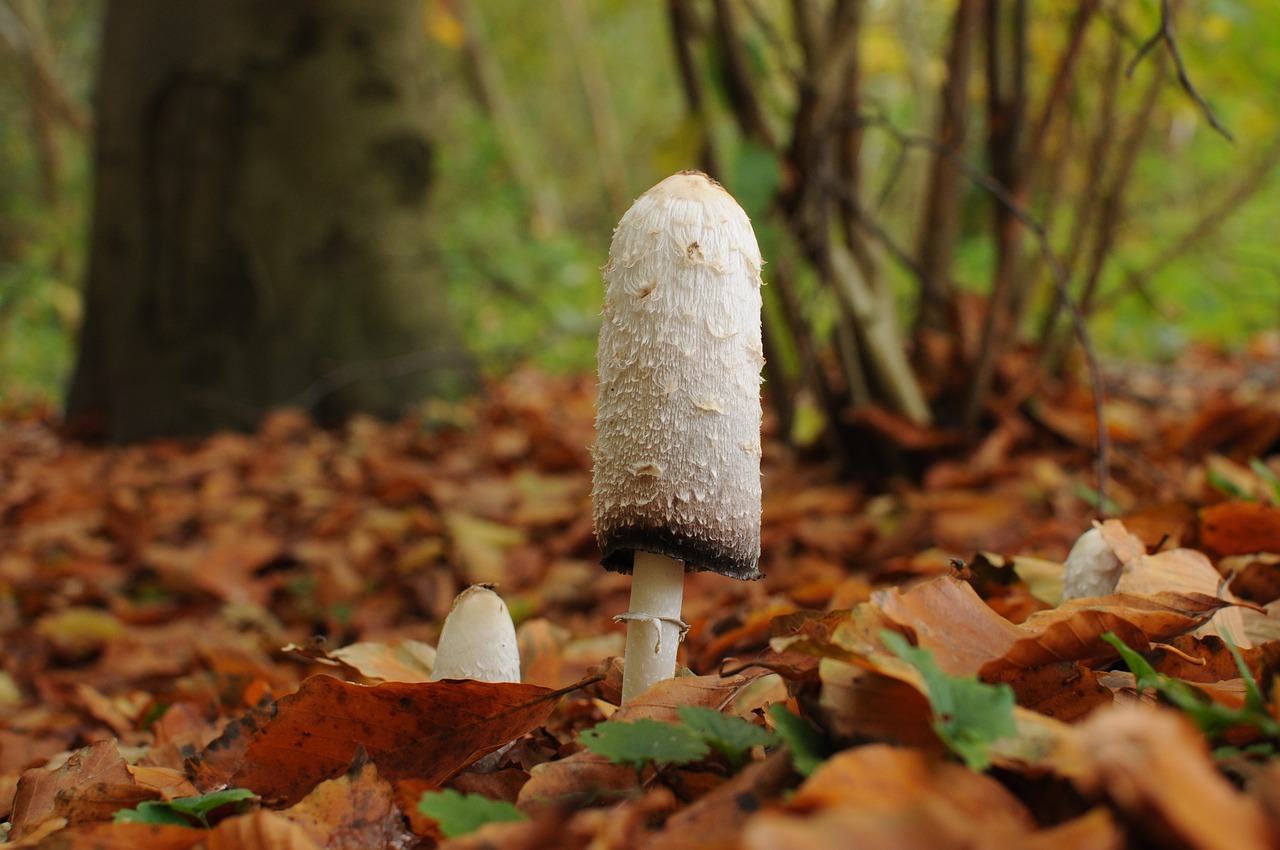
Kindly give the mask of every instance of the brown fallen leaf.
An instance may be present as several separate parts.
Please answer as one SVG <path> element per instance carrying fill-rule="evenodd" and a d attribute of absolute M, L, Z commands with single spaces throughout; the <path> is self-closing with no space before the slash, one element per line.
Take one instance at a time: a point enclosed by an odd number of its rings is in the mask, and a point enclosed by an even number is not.
<path fill-rule="evenodd" d="M 1072 778 L 1085 793 L 1106 799 L 1142 834 L 1150 836 L 1157 846 L 1196 848 L 1200 850 L 1262 850 L 1275 847 L 1277 836 L 1257 799 L 1244 796 L 1218 771 L 1209 752 L 1208 745 L 1188 719 L 1173 710 L 1135 705 L 1094 713 L 1079 726 L 1073 740 L 1080 761 Z"/>
<path fill-rule="evenodd" d="M 404 818 L 395 802 L 392 785 L 379 775 L 376 765 L 361 759 L 358 755 L 349 772 L 341 777 L 321 782 L 302 800 L 280 814 L 302 827 L 321 846 L 337 848 L 390 847 L 408 846 L 417 839 L 405 827 Z"/>
<path fill-rule="evenodd" d="M 759 813 L 748 820 L 742 832 L 742 846 L 748 850 L 817 850 L 828 848 L 990 848 L 994 850 L 1022 846 L 1037 829 L 1028 811 L 1007 789 L 990 777 L 913 750 L 873 744 L 842 751 L 820 766 L 780 808 Z"/>
<path fill-rule="evenodd" d="M 1230 602 L 1205 593 L 1163 591 L 1141 594 L 1132 593 L 1073 600 L 1053 609 L 1033 613 L 1020 625 L 1011 624 L 982 601 L 968 584 L 948 575 L 921 583 L 905 591 L 894 588 L 875 594 L 872 601 L 889 620 L 911 632 L 919 646 L 932 652 L 941 670 L 952 675 L 976 674 L 985 678 L 1071 660 L 1087 662 L 1117 657 L 1114 650 L 1101 636 L 1112 630 L 1128 645 L 1145 650 L 1151 641 L 1161 641 L 1195 629 Z"/>
<path fill-rule="evenodd" d="M 564 758 L 535 766 L 519 795 L 517 804 L 522 810 L 531 812 L 568 801 L 579 801 L 602 797 L 619 796 L 635 788 L 638 782 L 637 771 L 632 767 L 615 764 L 602 756 L 583 750 Z M 614 712 L 610 719 L 617 721 L 648 719 L 678 723 L 678 708 L 689 705 L 724 709 L 750 684 L 768 672 L 759 668 L 734 676 L 701 676 L 679 677 L 661 681 Z"/>
<path fill-rule="evenodd" d="M 254 812 L 225 819 L 209 832 L 203 843 L 204 850 L 320 850 L 327 845 L 313 840 L 304 827 L 278 812 L 259 810 Z"/>
<path fill-rule="evenodd" d="M 386 682 L 429 682 L 435 659 L 435 648 L 423 642 L 409 639 L 396 639 L 385 642 L 364 641 L 328 651 L 327 656 L 348 665 L 362 676 L 368 679 Z"/>
<path fill-rule="evenodd" d="M 102 740 L 73 753 L 65 763 L 56 769 L 41 767 L 26 770 L 18 784 L 13 807 L 11 838 L 17 840 L 31 833 L 48 819 L 65 816 L 60 812 L 60 797 L 64 791 L 86 788 L 104 788 L 114 786 L 133 786 L 134 780 L 114 741 Z"/>
<path fill-rule="evenodd" d="M 437 785 L 476 760 L 544 723 L 563 692 L 519 683 L 490 683 L 466 680 L 423 683 L 389 683 L 371 687 L 351 684 L 325 676 L 306 678 L 297 692 L 277 701 L 274 714 L 250 740 L 243 761 L 231 780 L 238 786 L 248 788 L 266 799 L 294 804 L 321 781 L 346 773 L 360 747 L 364 748 L 382 776 L 391 781 L 415 777 Z"/>
<path fill-rule="evenodd" d="M 44 840 L 39 846 L 44 850 L 136 850 L 141 847 L 150 850 L 186 850 L 197 845 L 208 836 L 208 830 L 174 825 L 158 825 L 125 822 L 121 823 L 96 823 L 65 829 Z"/>
<path fill-rule="evenodd" d="M 1220 555 L 1233 555 L 1268 552 L 1280 554 L 1280 508 L 1252 502 L 1231 501 L 1205 507 L 1200 510 L 1200 540 L 1204 546 Z"/>
<path fill-rule="evenodd" d="M 1033 614 L 1021 625 L 1028 633 L 1026 637 L 1012 645 L 1004 655 L 984 666 L 979 672 L 980 676 L 992 674 L 1001 669 L 1036 666 L 1057 661 L 1080 661 L 1088 663 L 1115 658 L 1115 651 L 1101 636 L 1112 631 L 1130 647 L 1145 650 L 1151 641 L 1163 641 L 1195 629 L 1230 603 L 1216 596 L 1161 592 L 1153 595 L 1117 594 L 1111 596 L 1073 600 L 1057 608 Z"/>
<path fill-rule="evenodd" d="M 791 766 L 791 755 L 783 750 L 777 750 L 762 761 L 753 763 L 721 785 L 671 816 L 661 829 L 650 833 L 639 845 L 639 850 L 735 850 L 739 845 L 739 833 L 747 819 L 794 781 L 796 776 Z"/>

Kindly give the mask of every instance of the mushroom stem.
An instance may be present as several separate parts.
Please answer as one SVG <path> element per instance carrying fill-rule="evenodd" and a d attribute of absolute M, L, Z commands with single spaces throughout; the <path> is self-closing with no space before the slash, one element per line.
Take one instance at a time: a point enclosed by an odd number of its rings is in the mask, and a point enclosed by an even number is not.
<path fill-rule="evenodd" d="M 685 567 L 682 561 L 662 555 L 637 550 L 634 555 L 633 580 L 629 612 L 616 618 L 628 623 L 623 680 L 622 699 L 624 703 L 645 691 L 657 682 L 675 676 L 677 649 L 687 627 L 681 620 L 681 612 Z"/>

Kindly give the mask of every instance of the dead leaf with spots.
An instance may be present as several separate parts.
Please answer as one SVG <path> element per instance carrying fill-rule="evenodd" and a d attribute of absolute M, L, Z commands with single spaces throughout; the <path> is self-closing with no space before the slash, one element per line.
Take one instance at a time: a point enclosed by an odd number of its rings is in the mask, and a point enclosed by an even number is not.
<path fill-rule="evenodd" d="M 67 761 L 56 769 L 41 767 L 25 770 L 18 785 L 13 806 L 11 838 L 16 840 L 32 833 L 48 820 L 69 817 L 65 812 L 70 807 L 72 816 L 81 813 L 74 803 L 76 790 L 84 791 L 87 797 L 121 797 L 119 789 L 135 787 L 135 782 L 114 741 L 102 740 L 71 754 Z M 71 798 L 63 795 L 68 791 L 72 792 Z"/>
<path fill-rule="evenodd" d="M 282 812 L 283 816 L 302 827 L 319 845 L 330 847 L 399 847 L 411 845 L 416 838 L 405 828 L 403 815 L 394 800 L 392 785 L 380 776 L 375 764 L 363 760 L 358 752 L 351 769 L 343 776 L 322 782 L 298 803 Z"/>
<path fill-rule="evenodd" d="M 232 778 L 233 785 L 249 788 L 264 798 L 288 805 L 299 801 L 320 782 L 346 773 L 361 746 L 386 780 L 413 778 L 437 785 L 478 759 L 543 724 L 564 692 L 531 685 L 463 680 L 422 683 L 389 683 L 371 687 L 347 683 L 323 675 L 305 679 L 298 691 L 277 701 L 271 718 L 250 739 L 241 765 Z"/>

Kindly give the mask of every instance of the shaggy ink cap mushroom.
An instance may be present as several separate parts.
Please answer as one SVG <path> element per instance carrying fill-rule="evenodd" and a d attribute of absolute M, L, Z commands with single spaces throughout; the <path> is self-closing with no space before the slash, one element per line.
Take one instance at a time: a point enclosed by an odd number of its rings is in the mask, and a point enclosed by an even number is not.
<path fill-rule="evenodd" d="M 447 679 L 469 679 L 487 682 L 519 682 L 521 678 L 520 656 L 513 622 L 506 604 L 499 595 L 486 585 L 471 585 L 456 597 L 443 624 L 430 679 L 436 681 Z"/>
<path fill-rule="evenodd" d="M 683 561 L 685 571 L 708 570 L 737 579 L 759 579 L 761 495 L 760 374 L 764 362 L 761 332 L 761 254 L 747 214 L 719 183 L 699 171 L 683 171 L 662 181 L 638 198 L 616 227 L 604 275 L 605 295 L 598 351 L 599 387 L 592 491 L 595 528 L 605 568 L 630 574 L 637 551 Z"/>

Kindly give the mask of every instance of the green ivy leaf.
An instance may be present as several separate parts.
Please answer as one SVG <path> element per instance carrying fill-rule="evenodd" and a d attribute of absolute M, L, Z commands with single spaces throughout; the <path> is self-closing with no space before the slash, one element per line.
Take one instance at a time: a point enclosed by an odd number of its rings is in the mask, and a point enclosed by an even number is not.
<path fill-rule="evenodd" d="M 463 794 L 451 788 L 440 791 L 426 791 L 420 799 L 417 807 L 419 812 L 436 821 L 443 835 L 449 839 L 468 834 L 488 823 L 503 822 L 517 822 L 527 820 L 527 816 L 512 804 L 504 801 L 493 800 L 478 794 Z"/>
<path fill-rule="evenodd" d="M 756 746 L 775 746 L 780 741 L 772 732 L 745 719 L 710 708 L 698 706 L 680 706 L 676 712 L 683 723 L 698 734 L 707 744 L 727 757 L 735 767 L 744 763 L 752 748 Z"/>
<path fill-rule="evenodd" d="M 134 809 L 116 811 L 113 817 L 114 822 L 133 822 L 157 825 L 209 826 L 208 815 L 223 806 L 234 805 L 237 812 L 243 811 L 255 795 L 250 789 L 229 789 L 198 796 L 179 798 L 167 801 L 144 801 Z"/>
<path fill-rule="evenodd" d="M 709 753 L 708 744 L 698 732 L 686 726 L 646 719 L 633 721 L 606 721 L 580 733 L 579 739 L 588 750 L 603 756 L 615 764 L 630 765 L 639 768 L 647 764 L 684 764 L 700 760 Z"/>
<path fill-rule="evenodd" d="M 810 776 L 829 755 L 829 749 L 822 735 L 808 722 L 792 712 L 783 703 L 772 703 L 767 710 L 774 722 L 778 737 L 789 747 L 793 768 L 803 776 Z"/>
<path fill-rule="evenodd" d="M 948 748 L 974 770 L 984 770 L 990 763 L 989 749 L 993 741 L 1016 734 L 1017 729 L 1012 710 L 1016 703 L 1014 692 L 1008 685 L 990 685 L 982 682 L 975 676 L 949 676 L 939 669 L 930 652 L 913 646 L 899 633 L 884 630 L 881 636 L 886 646 L 896 655 L 916 668 L 923 678 L 933 713 L 933 728 Z"/>

